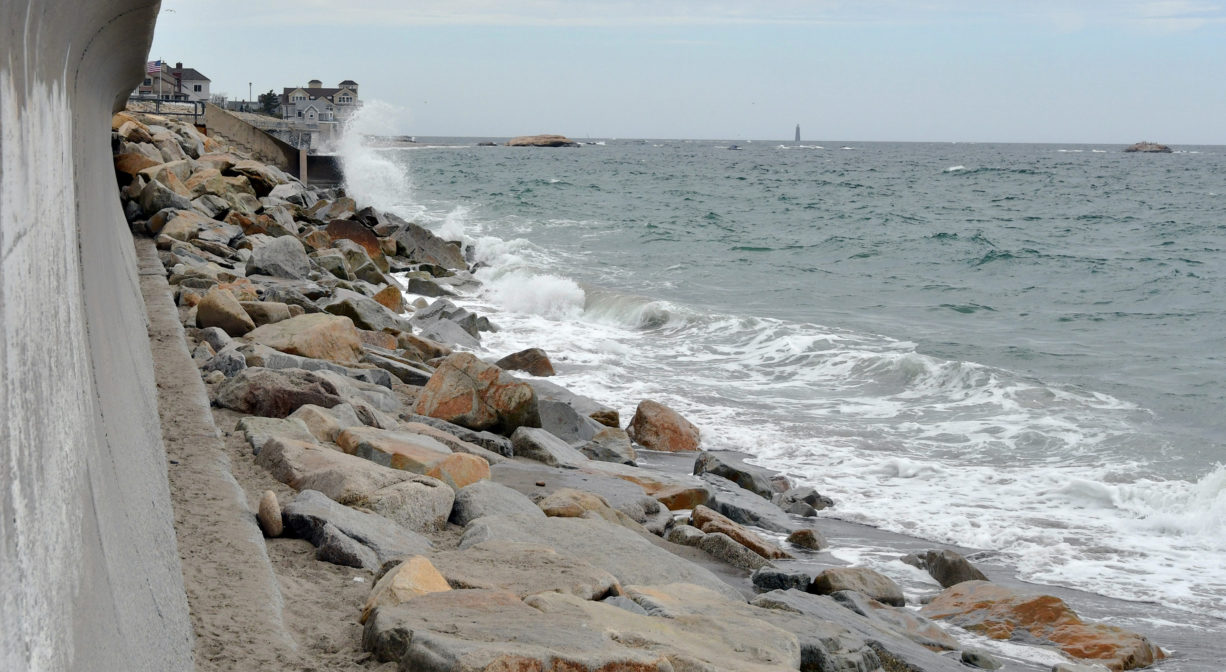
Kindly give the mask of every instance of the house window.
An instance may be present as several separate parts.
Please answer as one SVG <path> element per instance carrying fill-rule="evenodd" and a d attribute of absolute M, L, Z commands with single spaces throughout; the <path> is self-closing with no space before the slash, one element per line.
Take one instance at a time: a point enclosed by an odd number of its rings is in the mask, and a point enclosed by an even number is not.
<path fill-rule="evenodd" d="M 152 82 L 152 78 L 145 78 L 144 81 L 143 85 L 146 86 L 151 86 Z"/>
<path fill-rule="evenodd" d="M 292 96 L 291 100 L 296 102 L 298 101 L 302 101 L 306 100 L 306 96 L 304 95 L 295 95 L 293 96 Z"/>
<path fill-rule="evenodd" d="M 297 113 L 298 118 L 303 116 L 303 113 L 300 109 Z"/>
<path fill-rule="evenodd" d="M 201 92 L 202 90 L 202 85 L 198 84 L 194 84 L 193 88 L 195 92 Z"/>
<path fill-rule="evenodd" d="M 338 98 L 338 102 L 342 104 L 347 104 L 352 102 L 352 97 L 347 95 L 343 95 Z"/>

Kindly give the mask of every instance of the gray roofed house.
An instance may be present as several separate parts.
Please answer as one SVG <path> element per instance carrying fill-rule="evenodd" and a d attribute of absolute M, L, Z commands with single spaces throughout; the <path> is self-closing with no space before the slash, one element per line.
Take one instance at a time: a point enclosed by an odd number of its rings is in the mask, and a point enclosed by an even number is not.
<path fill-rule="evenodd" d="M 337 87 L 323 87 L 319 80 L 312 80 L 305 86 L 283 88 L 281 96 L 281 116 L 285 119 L 302 121 L 306 123 L 333 122 L 342 121 L 362 105 L 358 98 L 358 84 L 351 80 L 341 81 Z"/>

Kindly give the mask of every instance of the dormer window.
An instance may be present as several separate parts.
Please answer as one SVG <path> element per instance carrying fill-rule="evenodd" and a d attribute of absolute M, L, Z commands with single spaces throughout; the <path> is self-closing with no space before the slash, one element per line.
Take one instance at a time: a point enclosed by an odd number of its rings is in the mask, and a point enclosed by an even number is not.
<path fill-rule="evenodd" d="M 338 97 L 338 103 L 343 104 L 347 104 L 352 103 L 353 100 L 351 96 L 347 95 L 342 95 Z"/>

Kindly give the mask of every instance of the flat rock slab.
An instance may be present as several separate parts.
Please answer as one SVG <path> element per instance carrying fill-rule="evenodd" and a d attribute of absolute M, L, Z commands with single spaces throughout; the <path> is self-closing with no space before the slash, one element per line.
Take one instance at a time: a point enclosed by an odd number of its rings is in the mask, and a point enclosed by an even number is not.
<path fill-rule="evenodd" d="M 481 480 L 459 490 L 456 494 L 450 517 L 450 521 L 458 525 L 464 526 L 476 519 L 493 515 L 522 514 L 543 518 L 546 516 L 537 505 L 525 495 L 518 491 L 491 480 Z"/>
<path fill-rule="evenodd" d="M 355 510 L 334 501 L 318 491 L 305 490 L 283 508 L 283 519 L 287 529 L 295 536 L 306 539 L 322 549 L 330 549 L 349 540 L 371 551 L 371 556 L 359 555 L 360 566 L 373 570 L 379 569 L 384 563 L 426 553 L 432 548 L 429 540 L 379 515 Z"/>
<path fill-rule="evenodd" d="M 564 469 L 531 462 L 511 461 L 491 466 L 491 479 L 521 493 L 535 501 L 567 488 L 596 494 L 602 497 L 614 508 L 650 530 L 658 533 L 664 529 L 671 515 L 651 497 L 645 495 L 643 488 L 625 479 L 584 470 Z"/>
<path fill-rule="evenodd" d="M 641 584 L 645 585 L 684 582 L 706 587 L 733 599 L 741 599 L 739 591 L 721 580 L 708 570 L 654 545 L 643 536 L 624 527 L 596 518 L 540 518 L 523 514 L 483 517 L 469 524 L 460 541 L 460 548 L 464 549 L 486 541 L 512 541 L 543 545 L 592 564 L 613 574 L 623 584 Z"/>
<path fill-rule="evenodd" d="M 452 489 L 436 479 L 381 466 L 367 460 L 311 443 L 279 438 L 274 438 L 267 442 L 256 459 L 256 464 L 268 470 L 274 478 L 298 490 L 321 492 L 328 498 L 341 504 L 367 508 L 411 530 L 434 530 L 444 528 L 454 500 Z"/>
<path fill-rule="evenodd" d="M 302 406 L 308 404 L 329 408 L 343 402 L 335 385 L 312 372 L 298 369 L 275 370 L 254 367 L 244 369 L 221 384 L 217 390 L 216 399 L 217 405 L 243 413 L 267 417 L 284 418 Z"/>
<path fill-rule="evenodd" d="M 742 488 L 731 481 L 711 473 L 704 473 L 700 477 L 711 490 L 711 496 L 705 505 L 739 524 L 751 525 L 779 533 L 790 533 L 800 527 L 790 516 L 769 501 Z"/>
<path fill-rule="evenodd" d="M 815 595 L 795 590 L 775 590 L 758 596 L 751 601 L 753 605 L 784 612 L 803 615 L 821 621 L 836 623 L 849 631 L 852 636 L 871 644 L 886 669 L 910 670 L 914 672 L 966 672 L 966 668 L 955 658 L 940 655 L 842 606 L 831 597 Z"/>
<path fill-rule="evenodd" d="M 363 635 L 363 646 L 381 661 L 396 661 L 401 671 L 428 670 L 436 672 L 538 670 L 565 670 L 569 672 L 591 672 L 620 670 L 640 672 L 670 672 L 674 669 L 665 656 L 620 645 L 600 629 L 582 626 L 573 613 L 560 612 L 548 613 L 530 606 L 511 592 L 486 590 L 453 590 L 418 596 L 401 605 L 375 609 L 367 621 Z M 621 611 L 615 607 L 603 605 L 605 609 Z"/>
<path fill-rule="evenodd" d="M 584 465 L 589 459 L 562 439 L 543 428 L 519 427 L 511 436 L 512 443 L 515 456 L 538 461 L 550 466 L 559 466 L 576 467 Z"/>
<path fill-rule="evenodd" d="M 764 622 L 796 636 L 800 648 L 800 670 L 826 672 L 873 672 L 880 669 L 880 661 L 877 655 L 864 641 L 836 623 L 823 621 L 796 613 L 758 607 L 740 602 L 728 601 L 721 596 L 696 586 L 684 584 L 651 587 L 625 586 L 626 595 L 650 615 L 677 620 L 688 620 L 697 616 L 715 619 L 729 625 L 742 624 L 751 630 L 762 632 L 760 624 Z"/>
<path fill-rule="evenodd" d="M 621 593 L 621 586 L 612 574 L 589 563 L 567 555 L 558 553 L 551 548 L 518 542 L 488 541 L 460 550 L 436 552 L 429 557 L 453 589 L 474 589 L 507 590 L 521 597 L 543 592 L 562 592 L 587 600 L 598 600 Z"/>

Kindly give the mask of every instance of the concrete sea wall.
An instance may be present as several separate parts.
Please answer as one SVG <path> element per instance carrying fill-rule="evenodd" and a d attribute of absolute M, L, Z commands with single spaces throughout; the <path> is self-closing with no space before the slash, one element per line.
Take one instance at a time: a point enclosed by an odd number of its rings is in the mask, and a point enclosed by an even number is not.
<path fill-rule="evenodd" d="M 0 401 L 0 670 L 179 670 L 191 668 L 192 637 L 174 534 L 150 354 L 132 244 L 117 198 L 109 144 L 109 117 L 140 78 L 160 3 L 143 0 L 0 0 Z"/>

